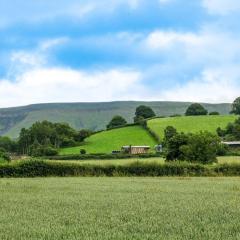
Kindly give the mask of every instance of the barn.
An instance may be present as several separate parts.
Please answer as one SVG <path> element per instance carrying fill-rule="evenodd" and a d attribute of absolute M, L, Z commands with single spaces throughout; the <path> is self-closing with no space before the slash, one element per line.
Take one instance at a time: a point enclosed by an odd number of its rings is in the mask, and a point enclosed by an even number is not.
<path fill-rule="evenodd" d="M 150 146 L 133 146 L 129 145 L 131 146 L 123 146 L 122 149 L 123 152 L 129 154 L 144 154 L 148 153 L 149 149 L 150 151 Z"/>

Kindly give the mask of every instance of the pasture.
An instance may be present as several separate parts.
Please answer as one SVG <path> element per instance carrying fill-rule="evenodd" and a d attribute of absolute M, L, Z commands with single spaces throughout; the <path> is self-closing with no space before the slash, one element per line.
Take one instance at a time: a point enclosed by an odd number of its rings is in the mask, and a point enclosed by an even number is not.
<path fill-rule="evenodd" d="M 148 145 L 152 147 L 156 144 L 155 141 L 146 130 L 139 126 L 131 126 L 127 127 L 115 129 L 98 133 L 95 134 L 86 139 L 84 145 L 76 147 L 66 148 L 60 149 L 60 155 L 75 154 L 79 154 L 81 149 L 85 149 L 89 153 L 110 153 L 114 150 L 121 150 L 121 147 L 127 145 Z"/>
<path fill-rule="evenodd" d="M 239 178 L 36 178 L 34 179 L 0 179 L 0 203 L 0 240 L 12 239 L 16 240 L 29 239 L 35 240 L 58 239 L 68 240 L 81 239 L 110 239 L 153 239 L 167 239 L 171 240 L 178 239 L 240 239 L 240 224 L 239 220 L 240 208 L 239 202 L 240 192 Z"/>
<path fill-rule="evenodd" d="M 225 128 L 229 122 L 234 122 L 237 117 L 238 116 L 230 115 L 220 115 L 218 116 L 186 116 L 176 117 L 162 118 L 158 118 L 148 121 L 148 125 L 151 130 L 152 130 L 162 138 L 163 138 L 166 127 L 171 126 L 175 127 L 179 132 L 192 133 L 194 133 L 202 131 L 208 131 L 216 134 L 216 130 L 218 127 Z"/>

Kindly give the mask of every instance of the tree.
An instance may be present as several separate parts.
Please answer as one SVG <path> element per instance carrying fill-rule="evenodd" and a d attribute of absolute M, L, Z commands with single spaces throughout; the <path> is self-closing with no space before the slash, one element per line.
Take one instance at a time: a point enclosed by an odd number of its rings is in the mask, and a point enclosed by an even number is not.
<path fill-rule="evenodd" d="M 121 116 L 118 115 L 114 116 L 107 126 L 106 125 L 107 129 L 116 128 L 114 127 L 119 127 L 123 126 L 127 124 L 127 121 Z"/>
<path fill-rule="evenodd" d="M 93 132 L 90 130 L 87 129 L 84 129 L 80 130 L 80 131 L 76 133 L 75 138 L 74 136 L 75 141 L 79 142 L 83 142 L 87 137 L 91 136 Z"/>
<path fill-rule="evenodd" d="M 177 134 L 177 130 L 173 127 L 172 126 L 168 126 L 164 131 L 164 142 L 166 142 L 166 143 L 173 137 Z"/>
<path fill-rule="evenodd" d="M 212 111 L 214 112 L 210 112 L 209 115 L 220 115 L 220 113 L 216 111 Z"/>
<path fill-rule="evenodd" d="M 232 109 L 231 113 L 238 115 L 240 115 L 240 97 L 239 97 L 235 99 L 232 105 Z"/>
<path fill-rule="evenodd" d="M 188 116 L 192 116 L 207 115 L 208 113 L 208 112 L 202 105 L 198 103 L 193 103 L 195 104 L 191 104 L 186 111 L 185 115 Z"/>
<path fill-rule="evenodd" d="M 156 116 L 155 112 L 152 110 L 153 109 L 147 106 L 142 105 L 136 108 L 136 110 L 134 120 L 134 122 L 138 122 L 143 119 L 151 118 Z"/>

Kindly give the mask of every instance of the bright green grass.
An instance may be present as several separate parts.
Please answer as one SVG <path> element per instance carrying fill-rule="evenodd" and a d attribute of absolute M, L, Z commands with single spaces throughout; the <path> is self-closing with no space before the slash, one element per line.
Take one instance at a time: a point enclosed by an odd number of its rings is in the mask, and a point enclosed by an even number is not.
<path fill-rule="evenodd" d="M 236 163 L 240 164 L 240 157 L 238 156 L 227 156 L 225 157 L 218 157 L 218 163 L 222 164 L 227 163 L 231 164 L 232 163 Z"/>
<path fill-rule="evenodd" d="M 60 150 L 60 154 L 64 155 L 67 154 L 79 154 L 81 149 L 85 149 L 89 153 L 110 153 L 114 150 L 121 150 L 121 147 L 125 145 L 148 145 L 152 147 L 156 144 L 154 140 L 148 133 L 148 132 L 139 126 L 133 126 L 129 127 L 121 128 L 108 131 L 101 132 L 91 136 L 85 140 L 86 144 L 82 146 L 70 148 L 65 148 Z"/>
<path fill-rule="evenodd" d="M 187 117 L 183 116 L 183 117 L 162 118 L 158 118 L 148 121 L 148 126 L 161 137 L 165 136 L 164 135 L 164 130 L 165 130 L 167 126 L 172 126 L 176 128 L 179 132 L 191 132 L 193 133 L 203 131 L 209 131 L 216 134 L 216 130 L 218 127 L 225 128 L 229 122 L 234 122 L 234 121 L 237 117 L 233 115 L 221 115 L 219 116 L 191 116 Z"/>
<path fill-rule="evenodd" d="M 240 206 L 239 202 L 240 194 L 240 178 L 235 178 L 37 178 L 33 179 L 0 179 L 0 240 L 59 240 L 75 240 L 79 239 L 96 240 L 115 240 L 142 239 L 157 240 L 162 239 L 166 240 L 205 239 L 211 240 L 240 239 Z"/>

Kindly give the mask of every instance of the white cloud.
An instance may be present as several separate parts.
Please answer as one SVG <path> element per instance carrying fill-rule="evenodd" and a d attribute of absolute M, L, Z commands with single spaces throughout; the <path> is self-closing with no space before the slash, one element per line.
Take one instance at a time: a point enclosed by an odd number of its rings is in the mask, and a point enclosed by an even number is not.
<path fill-rule="evenodd" d="M 103 71 L 88 72 L 84 71 L 79 71 L 71 69 L 55 68 L 40 68 L 28 71 L 18 76 L 15 81 L 10 81 L 7 79 L 0 81 L 0 107 L 14 106 L 19 105 L 25 105 L 30 103 L 53 102 L 66 102 L 89 101 L 89 102 L 98 101 L 125 100 L 136 97 L 140 97 L 143 90 L 141 83 L 141 73 L 129 70 L 122 70 L 114 69 Z"/>
<path fill-rule="evenodd" d="M 203 6 L 207 9 L 210 14 L 214 14 L 225 15 L 235 12 L 239 12 L 240 10 L 240 1 L 238 0 L 203 0 Z"/>
<path fill-rule="evenodd" d="M 179 101 L 185 100 L 183 101 L 202 102 L 214 102 L 216 103 L 231 102 L 237 97 L 239 96 L 240 86 L 238 83 L 240 82 L 240 70 L 237 65 L 234 67 L 231 66 L 220 69 L 208 69 L 203 72 L 201 76 L 183 85 L 177 86 L 170 89 L 162 94 L 163 99 Z"/>

